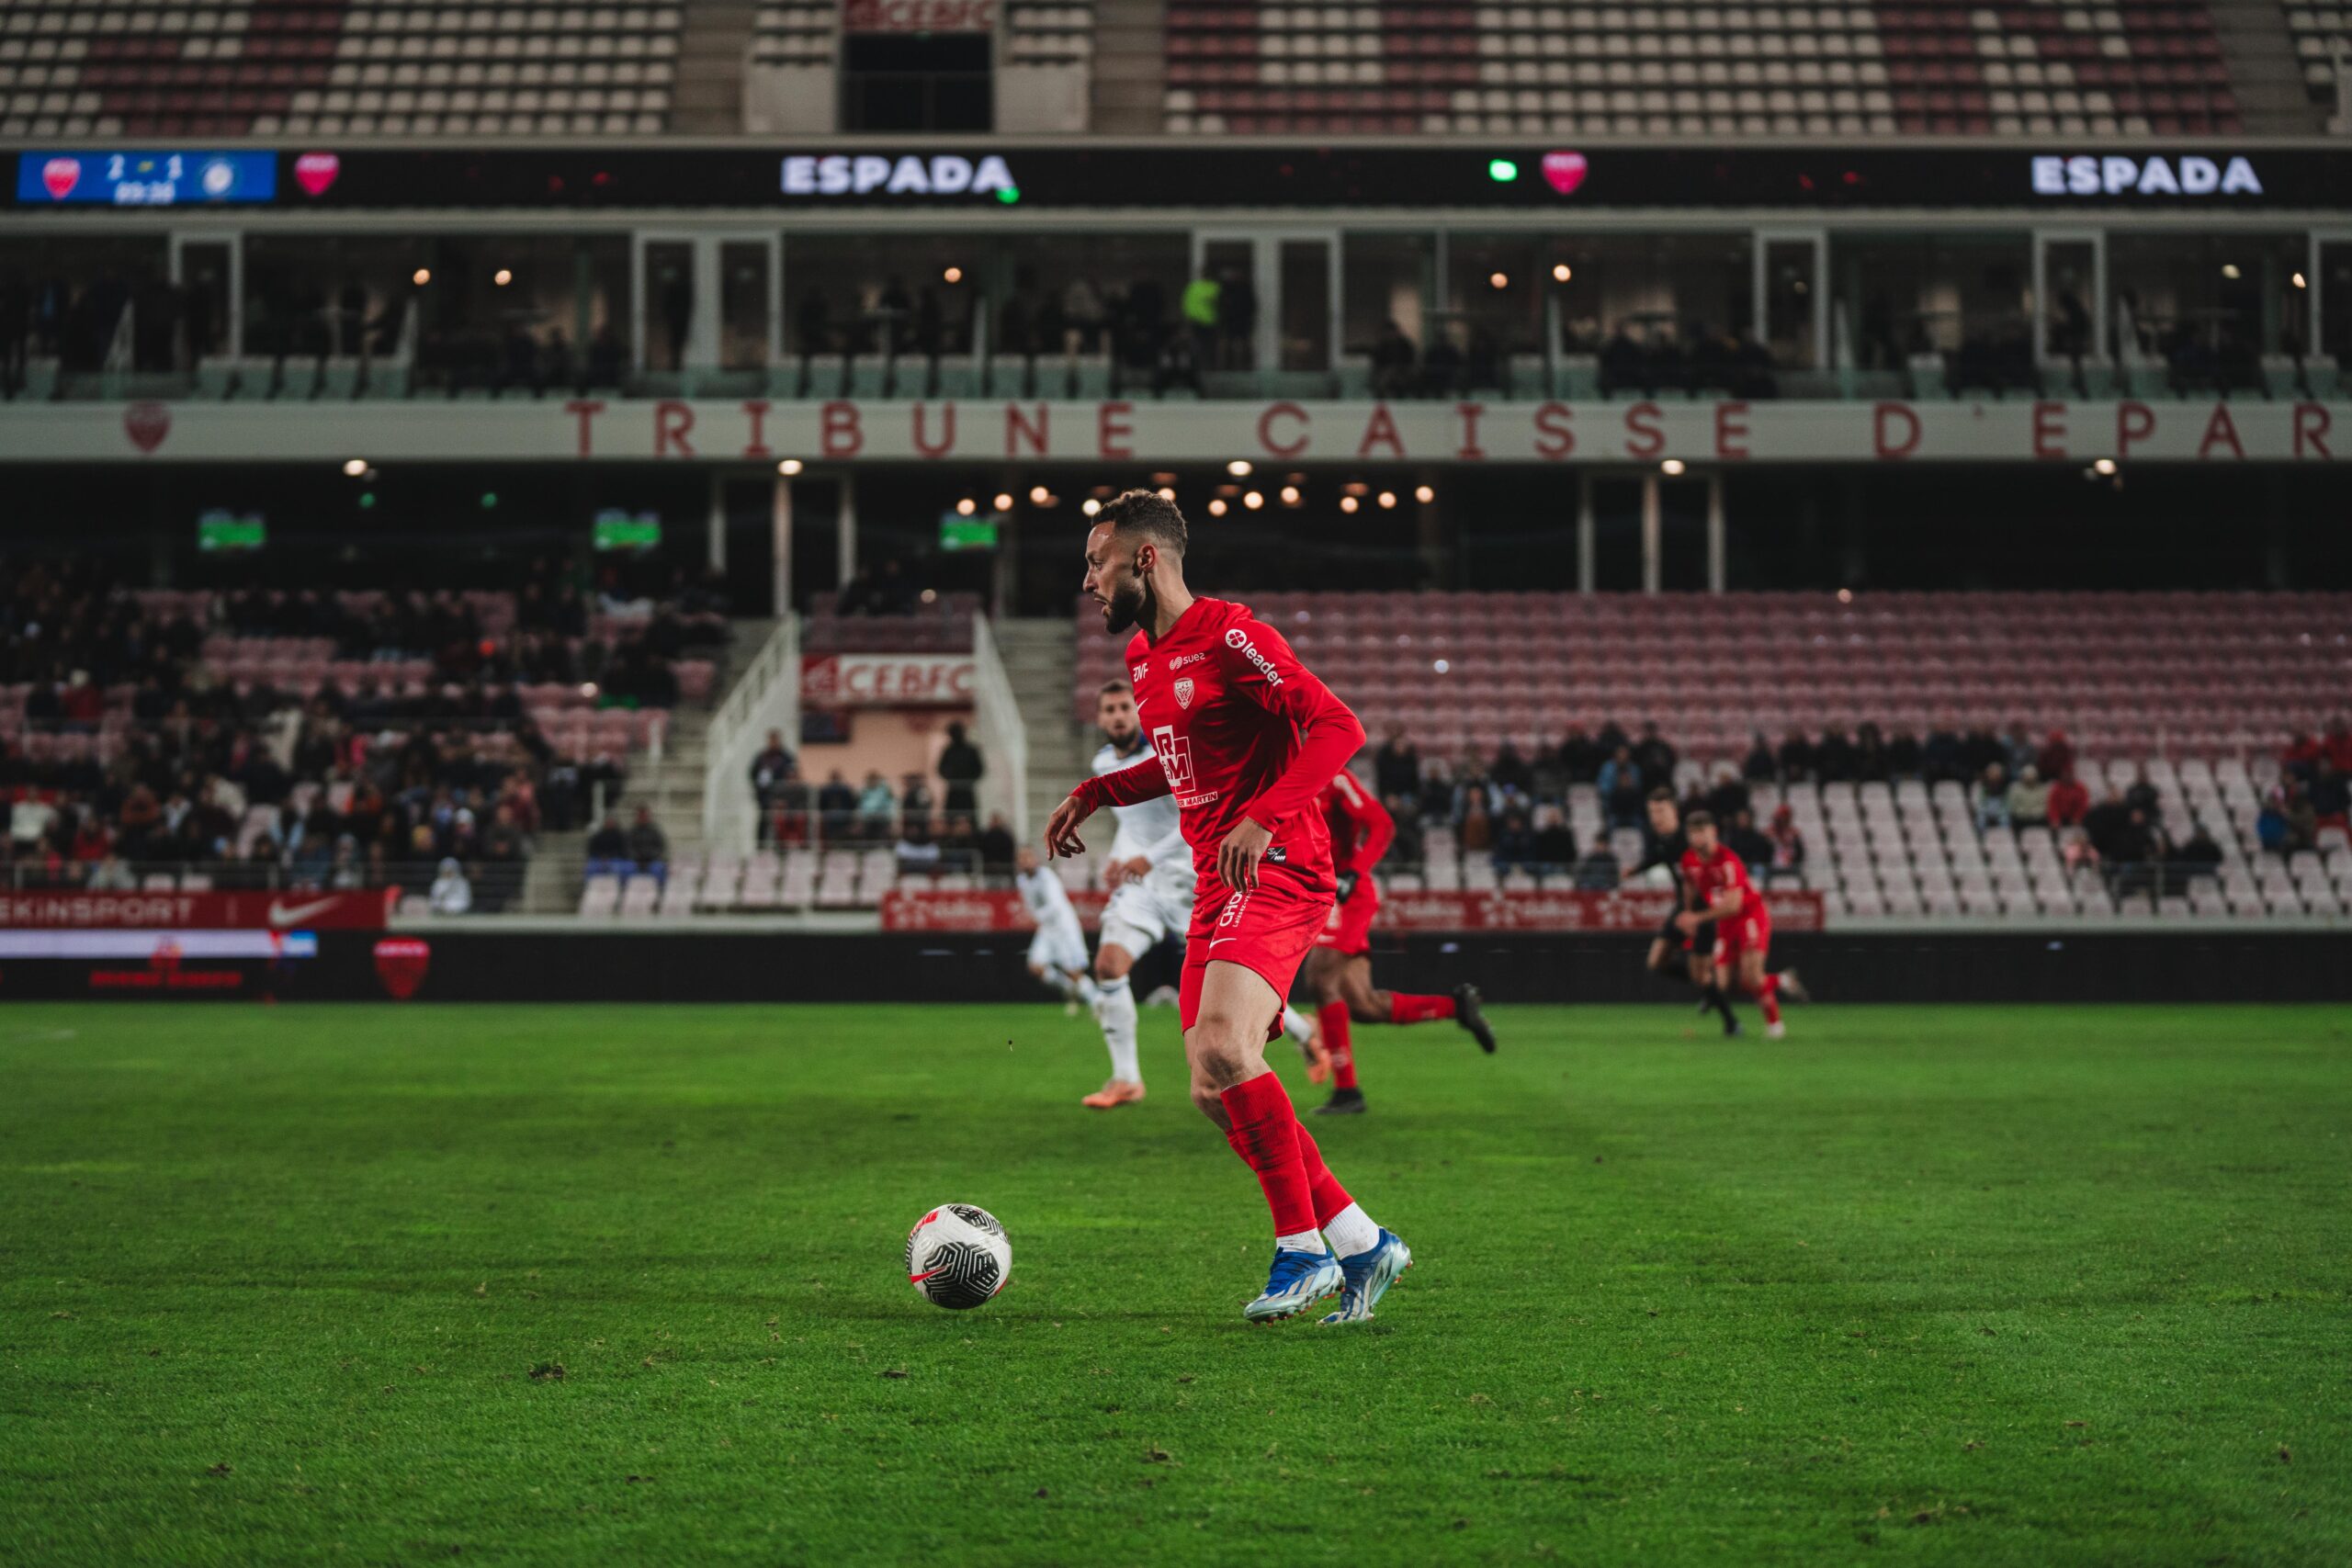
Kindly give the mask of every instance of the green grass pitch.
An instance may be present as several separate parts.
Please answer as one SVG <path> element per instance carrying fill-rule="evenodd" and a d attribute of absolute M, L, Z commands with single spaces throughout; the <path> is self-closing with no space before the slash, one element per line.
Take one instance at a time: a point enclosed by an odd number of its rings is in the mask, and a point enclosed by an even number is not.
<path fill-rule="evenodd" d="M 0 1562 L 31 1563 L 2352 1563 L 2352 1013 L 2341 1009 L 1848 1009 L 1796 1010 L 1784 1043 L 1695 1034 L 1681 1009 L 1496 1009 L 1504 1051 L 1487 1060 L 1448 1026 L 1359 1032 L 1370 1117 L 1315 1125 L 1335 1170 L 1419 1258 L 1370 1325 L 1244 1325 L 1270 1247 L 1255 1182 L 1184 1100 L 1171 1015 L 1147 1012 L 1148 1103 L 1106 1116 L 1076 1106 L 1103 1066 L 1091 1025 L 1053 1007 L 924 1008 L 44 1007 L 0 1009 Z M 919 1301 L 899 1271 L 902 1233 L 930 1205 L 953 1199 L 990 1207 L 1013 1239 L 1012 1283 L 986 1309 L 950 1314 Z M 1279 1047 L 1295 1098 L 1318 1099 Z"/>

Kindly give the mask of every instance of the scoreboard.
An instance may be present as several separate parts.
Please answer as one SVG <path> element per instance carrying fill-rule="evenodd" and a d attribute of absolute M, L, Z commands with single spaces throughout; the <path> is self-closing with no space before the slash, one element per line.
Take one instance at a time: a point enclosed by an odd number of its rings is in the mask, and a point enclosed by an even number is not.
<path fill-rule="evenodd" d="M 277 155 L 272 152 L 20 152 L 17 195 L 19 207 L 90 204 L 123 207 L 159 207 L 270 202 L 277 196 Z"/>

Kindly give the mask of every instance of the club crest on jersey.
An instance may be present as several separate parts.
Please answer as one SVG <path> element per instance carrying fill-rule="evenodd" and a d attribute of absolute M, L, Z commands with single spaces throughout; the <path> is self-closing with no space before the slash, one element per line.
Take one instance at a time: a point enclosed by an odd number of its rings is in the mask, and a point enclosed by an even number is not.
<path fill-rule="evenodd" d="M 1194 693 L 1194 682 L 1189 678 L 1182 678 L 1175 682 L 1172 690 L 1175 697 L 1181 708 L 1188 709 Z"/>

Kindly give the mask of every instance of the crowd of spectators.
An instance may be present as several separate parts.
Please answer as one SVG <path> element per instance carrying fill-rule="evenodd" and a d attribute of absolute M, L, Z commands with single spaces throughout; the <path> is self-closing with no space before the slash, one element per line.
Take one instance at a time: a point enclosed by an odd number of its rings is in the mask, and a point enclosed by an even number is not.
<path fill-rule="evenodd" d="M 1720 765 L 1709 780 L 1677 785 L 1678 750 L 1650 723 L 1634 735 L 1612 721 L 1527 756 L 1508 741 L 1490 758 L 1453 762 L 1427 761 L 1399 727 L 1370 756 L 1374 788 L 1398 822 L 1396 863 L 1423 862 L 1428 834 L 1447 833 L 1462 854 L 1487 856 L 1498 873 L 1518 869 L 1592 890 L 1613 886 L 1625 871 L 1612 846 L 1611 833 L 1635 829 L 1653 839 L 1645 807 L 1654 790 L 1672 791 L 1683 815 L 1703 807 L 1724 825 L 1724 840 L 1766 882 L 1802 872 L 1809 849 L 1785 803 L 1758 821 L 1753 788 L 1810 783 L 1957 782 L 1967 788 L 1978 833 L 2048 832 L 2068 865 L 2100 878 L 2119 897 L 2179 891 L 2188 878 L 2218 875 L 2224 853 L 2201 822 L 2177 838 L 2167 827 L 2164 801 L 2144 766 L 2096 797 L 2078 776 L 2074 747 L 2063 732 L 1940 726 L 1924 737 L 1863 723 L 1854 732 L 1792 733 L 1776 745 L 1759 734 L 1741 766 Z M 2284 854 L 2312 848 L 2323 830 L 2352 823 L 2352 721 L 2337 720 L 2324 736 L 2299 735 L 2281 754 L 2281 772 L 2255 826 L 2261 845 Z M 1565 807 L 1569 787 L 1593 785 L 1600 804 L 1604 830 L 1588 845 L 1575 842 Z"/>
<path fill-rule="evenodd" d="M 933 768 L 943 788 L 935 795 L 926 773 L 908 773 L 895 789 L 883 773 L 868 770 L 861 785 L 853 785 L 839 768 L 829 770 L 824 782 L 811 786 L 780 732 L 772 731 L 748 770 L 759 809 L 758 841 L 786 847 L 892 847 L 903 871 L 1010 872 L 1016 845 L 1002 813 L 991 813 L 981 827 L 977 785 L 986 774 L 985 760 L 961 723 L 951 722 Z"/>
<path fill-rule="evenodd" d="M 596 682 L 607 705 L 671 704 L 677 698 L 672 659 L 724 628 L 724 618 L 695 585 L 655 603 L 616 574 L 582 590 L 526 587 L 512 627 L 485 628 L 477 601 L 457 592 L 384 592 L 368 599 L 249 585 L 210 595 L 201 625 L 181 607 L 150 614 L 131 592 L 96 568 L 32 560 L 0 563 L 0 687 L 24 687 L 22 721 L 0 727 L 0 803 L 6 807 L 0 875 L 14 886 L 125 887 L 157 874 L 194 874 L 218 888 L 399 886 L 448 909 L 498 910 L 518 897 L 535 835 L 579 826 L 599 790 L 619 789 L 622 759 L 560 755 L 526 708 L 514 682 Z M 206 654 L 210 637 L 327 639 L 344 661 L 386 670 L 288 692 L 262 678 L 229 681 Z M 594 615 L 631 616 L 640 634 L 614 644 L 585 635 Z M 108 688 L 131 687 L 127 722 L 108 722 Z M 429 680 L 401 682 L 393 667 L 428 661 Z"/>

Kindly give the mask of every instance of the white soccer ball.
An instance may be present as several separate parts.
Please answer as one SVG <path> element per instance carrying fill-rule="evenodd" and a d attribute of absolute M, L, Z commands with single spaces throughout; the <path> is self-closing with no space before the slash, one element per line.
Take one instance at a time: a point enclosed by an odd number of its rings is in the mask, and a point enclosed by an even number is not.
<path fill-rule="evenodd" d="M 990 1300 L 1002 1287 L 1011 1273 L 1010 1242 L 1001 1224 L 990 1213 L 971 1204 L 949 1203 L 931 1209 L 909 1232 L 906 1246 L 906 1271 L 914 1289 L 935 1305 L 955 1310 L 974 1308 Z"/>

